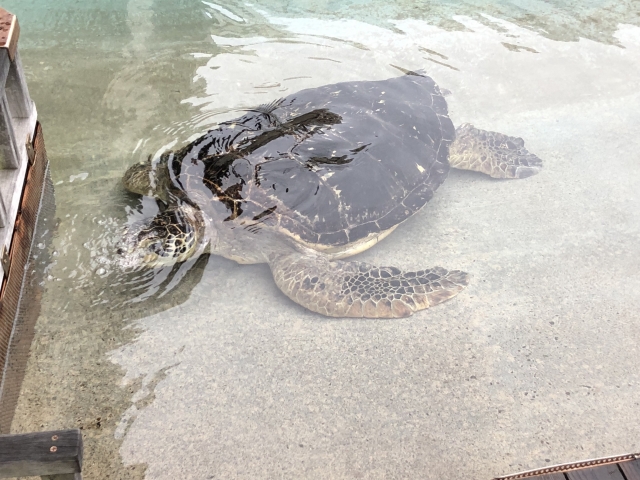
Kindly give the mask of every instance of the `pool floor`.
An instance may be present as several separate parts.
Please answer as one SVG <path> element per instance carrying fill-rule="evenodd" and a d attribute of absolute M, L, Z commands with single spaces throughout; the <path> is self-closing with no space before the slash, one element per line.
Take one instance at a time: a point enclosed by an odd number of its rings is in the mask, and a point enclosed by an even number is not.
<path fill-rule="evenodd" d="M 635 420 L 639 399 L 640 219 L 640 136 L 640 26 L 628 11 L 602 13 L 600 29 L 573 24 L 538 11 L 534 20 L 518 7 L 511 16 L 479 6 L 441 13 L 438 21 L 398 3 L 399 12 L 372 9 L 370 19 L 357 9 L 333 14 L 330 2 L 314 9 L 300 5 L 188 2 L 137 0 L 49 6 L 22 0 L 3 3 L 22 23 L 21 52 L 29 86 L 44 125 L 55 190 L 58 221 L 50 250 L 40 316 L 12 432 L 82 427 L 85 438 L 85 479 L 367 478 L 482 479 L 569 461 L 640 451 L 640 425 Z M 155 202 L 124 193 L 120 180 L 128 165 L 188 140 L 244 109 L 308 88 L 341 81 L 384 79 L 400 74 L 396 67 L 425 71 L 452 94 L 446 97 L 452 121 L 518 136 L 545 162 L 541 174 L 520 181 L 498 181 L 470 172 L 454 171 L 425 208 L 357 259 L 380 265 L 422 268 L 438 265 L 471 273 L 471 285 L 454 299 L 402 320 L 327 319 L 293 303 L 277 289 L 267 265 L 243 265 L 208 255 L 174 268 L 142 274 L 121 273 L 112 262 L 114 245 L 126 221 L 156 212 Z"/>

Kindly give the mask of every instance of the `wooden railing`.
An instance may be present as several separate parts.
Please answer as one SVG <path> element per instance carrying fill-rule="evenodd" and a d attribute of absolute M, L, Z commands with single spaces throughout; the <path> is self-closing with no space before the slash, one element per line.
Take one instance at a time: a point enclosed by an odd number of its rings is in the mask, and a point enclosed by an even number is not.
<path fill-rule="evenodd" d="M 34 159 L 33 144 L 37 118 L 36 108 L 30 97 L 24 75 L 18 49 L 18 41 L 20 30 L 17 17 L 0 8 L 0 282 L 6 278 L 9 267 L 11 243 L 29 161 Z"/>

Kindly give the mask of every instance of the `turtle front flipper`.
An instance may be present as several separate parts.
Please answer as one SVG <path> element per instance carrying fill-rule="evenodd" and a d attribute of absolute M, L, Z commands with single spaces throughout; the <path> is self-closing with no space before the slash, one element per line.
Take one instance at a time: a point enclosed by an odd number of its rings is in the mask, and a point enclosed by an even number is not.
<path fill-rule="evenodd" d="M 522 138 L 509 136 L 504 134 L 477 129 L 473 125 L 466 123 L 456 129 L 456 138 L 450 147 L 449 163 L 454 168 L 482 172 L 494 178 L 524 178 L 534 175 L 542 169 L 542 161 L 535 155 L 529 152 L 525 147 Z"/>
<path fill-rule="evenodd" d="M 458 270 L 451 271 L 438 267 L 412 272 L 405 272 L 393 267 L 379 267 L 361 262 L 331 261 L 323 254 L 303 254 L 295 253 L 270 257 L 269 263 L 277 285 L 291 299 L 304 307 L 327 316 L 341 317 L 393 318 L 410 316 L 416 311 L 436 305 L 453 297 L 466 287 L 469 280 L 468 274 Z"/>

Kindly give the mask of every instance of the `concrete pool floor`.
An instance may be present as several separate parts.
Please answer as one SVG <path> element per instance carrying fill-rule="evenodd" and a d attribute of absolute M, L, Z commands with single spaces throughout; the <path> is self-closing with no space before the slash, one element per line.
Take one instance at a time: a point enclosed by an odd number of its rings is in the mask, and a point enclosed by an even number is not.
<path fill-rule="evenodd" d="M 404 267 L 438 265 L 466 270 L 474 276 L 469 287 L 453 300 L 407 319 L 378 321 L 322 318 L 291 303 L 276 288 L 265 265 L 244 266 L 216 257 L 201 259 L 170 294 L 181 301 L 139 302 L 120 309 L 99 310 L 78 291 L 70 300 L 87 307 L 82 316 L 57 321 L 69 298 L 60 298 L 70 284 L 51 282 L 47 300 L 54 306 L 41 318 L 13 430 L 17 431 L 82 425 L 90 438 L 86 478 L 210 479 L 215 478 L 369 478 L 482 479 L 549 464 L 640 450 L 638 350 L 640 294 L 640 168 L 640 136 L 640 28 L 621 25 L 616 35 L 623 47 L 587 41 L 558 43 L 506 23 L 496 30 L 465 19 L 468 31 L 446 32 L 416 21 L 398 22 L 402 35 L 370 27 L 272 18 L 272 23 L 283 25 L 299 43 L 249 42 L 251 66 L 239 61 L 242 51 L 215 56 L 196 71 L 206 87 L 188 101 L 214 111 L 221 104 L 243 105 L 252 72 L 261 71 L 261 83 L 285 85 L 284 78 L 311 75 L 312 80 L 296 79 L 289 90 L 342 80 L 393 76 L 391 63 L 409 68 L 426 68 L 441 86 L 454 91 L 448 99 L 452 120 L 520 136 L 546 164 L 541 174 L 522 181 L 497 181 L 467 172 L 454 172 L 426 208 L 374 248 L 358 257 L 366 262 Z M 334 65 L 321 72 L 312 60 L 321 56 L 358 67 L 351 72 Z M 308 31 L 321 31 L 328 39 L 304 37 Z M 221 75 L 237 79 L 241 86 L 219 81 Z M 253 103 L 281 94 L 269 90 Z M 537 51 L 504 47 L 511 42 Z M 425 54 L 420 45 L 447 57 Z"/>
<path fill-rule="evenodd" d="M 553 149 L 534 149 L 549 161 L 544 173 L 526 183 L 495 182 L 472 174 L 454 173 L 435 201 L 424 212 L 363 258 L 383 264 L 413 265 L 420 260 L 472 271 L 475 280 L 465 293 L 440 308 L 396 321 L 325 320 L 292 305 L 278 292 L 264 266 L 241 266 L 212 258 L 201 281 L 183 306 L 146 319 L 140 338 L 113 355 L 132 379 L 168 368 L 165 379 L 155 388 L 155 402 L 137 414 L 127 433 L 122 451 L 126 461 L 149 463 L 149 478 L 196 478 L 272 478 L 276 476 L 314 478 L 401 478 L 419 475 L 425 478 L 488 478 L 493 475 L 586 457 L 638 450 L 638 426 L 630 420 L 638 404 L 638 328 L 634 321 L 638 300 L 637 230 L 629 229 L 638 178 L 630 173 L 628 185 L 619 174 L 633 154 L 610 158 L 609 179 L 600 166 L 583 163 L 592 151 L 607 151 L 607 145 L 587 141 L 581 145 L 557 135 Z M 600 127 L 577 126 L 588 139 L 602 138 Z M 634 116 L 620 119 L 619 129 L 640 121 Z M 563 142 L 563 167 L 552 165 Z M 212 310 L 207 316 L 199 314 L 204 304 Z"/>

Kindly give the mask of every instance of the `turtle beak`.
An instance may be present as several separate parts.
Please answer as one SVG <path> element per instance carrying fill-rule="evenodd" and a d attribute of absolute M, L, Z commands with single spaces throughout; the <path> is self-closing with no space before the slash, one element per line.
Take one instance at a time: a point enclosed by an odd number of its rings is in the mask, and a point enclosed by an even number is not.
<path fill-rule="evenodd" d="M 146 267 L 152 267 L 156 265 L 158 255 L 154 253 L 146 246 L 148 240 L 140 237 L 145 224 L 135 224 L 125 228 L 121 240 L 117 246 L 116 251 L 119 258 L 118 264 L 123 269 L 134 269 Z"/>

